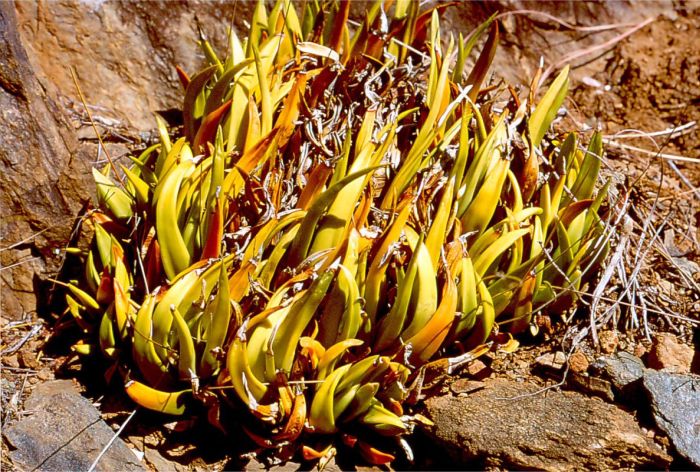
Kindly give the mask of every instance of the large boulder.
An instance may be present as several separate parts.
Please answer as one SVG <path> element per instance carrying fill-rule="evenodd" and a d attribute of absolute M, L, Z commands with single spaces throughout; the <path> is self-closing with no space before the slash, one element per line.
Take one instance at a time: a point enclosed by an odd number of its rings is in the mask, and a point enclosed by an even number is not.
<path fill-rule="evenodd" d="M 486 382 L 481 390 L 462 396 L 444 396 L 431 398 L 426 403 L 427 414 L 435 424 L 424 432 L 451 458 L 456 468 L 488 467 L 501 469 L 574 470 L 605 470 L 627 468 L 667 468 L 672 458 L 650 439 L 630 414 L 611 404 L 573 392 L 561 392 L 553 390 L 538 392 L 538 386 L 501 379 L 494 379 Z"/>
<path fill-rule="evenodd" d="M 36 78 L 17 30 L 15 12 L 12 2 L 0 2 L 0 137 L 0 219 L 2 223 L 0 230 L 1 300 L 3 317 L 18 319 L 35 311 L 37 296 L 41 296 L 39 276 L 55 273 L 61 262 L 61 250 L 68 242 L 80 209 L 90 199 L 89 169 L 88 164 L 62 109 Z"/>
<path fill-rule="evenodd" d="M 220 53 L 225 54 L 227 47 L 227 28 L 232 25 L 242 32 L 242 22 L 249 19 L 254 2 L 188 1 L 84 1 L 59 0 L 39 3 L 17 2 L 16 6 L 20 33 L 29 53 L 29 60 L 39 79 L 70 107 L 79 101 L 68 67 L 74 67 L 88 104 L 96 107 L 93 113 L 112 123 L 117 122 L 132 130 L 144 131 L 154 128 L 153 111 L 179 107 L 183 93 L 175 71 L 176 64 L 189 73 L 195 72 L 203 64 L 203 56 L 197 42 L 199 37 L 198 24 Z"/>
<path fill-rule="evenodd" d="M 123 471 L 134 472 L 146 470 L 137 457 L 120 438 L 114 438 L 115 433 L 101 418 L 101 414 L 93 404 L 79 393 L 70 380 L 60 380 L 42 384 L 35 388 L 25 404 L 25 410 L 28 415 L 4 431 L 4 435 L 13 449 L 9 454 L 15 466 L 20 470 L 49 471 L 72 470 L 89 470 L 96 459 L 100 458 L 94 471 Z M 109 443 L 109 448 L 102 452 Z"/>
<path fill-rule="evenodd" d="M 643 385 L 650 401 L 653 415 L 658 427 L 668 435 L 677 452 L 696 467 L 700 467 L 700 376 L 678 374 L 648 369 L 644 373 Z"/>

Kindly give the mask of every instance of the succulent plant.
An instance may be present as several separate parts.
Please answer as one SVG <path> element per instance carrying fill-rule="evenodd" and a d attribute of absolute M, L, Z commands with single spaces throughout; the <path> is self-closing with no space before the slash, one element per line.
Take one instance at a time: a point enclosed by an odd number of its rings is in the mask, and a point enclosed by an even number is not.
<path fill-rule="evenodd" d="M 505 86 L 483 87 L 498 39 L 498 27 L 492 18 L 466 38 L 442 40 L 437 9 L 419 12 L 418 3 L 403 0 L 368 3 L 367 19 L 355 28 L 349 27 L 349 2 L 322 4 L 310 0 L 299 13 L 292 1 L 279 0 L 269 12 L 260 1 L 245 40 L 230 32 L 229 56 L 221 60 L 206 40 L 200 42 L 210 65 L 191 77 L 178 69 L 184 89 L 182 129 L 171 129 L 157 116 L 160 141 L 132 159 L 131 167 L 111 165 L 94 171 L 99 205 L 87 215 L 95 233 L 92 247 L 84 256 L 84 281 L 67 283 L 67 308 L 86 335 L 73 349 L 82 355 L 100 352 L 119 365 L 128 395 L 142 407 L 175 415 L 184 415 L 197 400 L 210 408 L 233 408 L 247 434 L 263 448 L 300 450 L 305 459 L 320 459 L 332 453 L 333 438 L 340 438 L 374 464 L 390 462 L 395 456 L 381 449 L 406 434 L 421 417 L 404 414 L 409 385 L 423 365 L 450 353 L 481 352 L 497 330 L 517 333 L 532 327 L 532 314 L 542 311 L 564 312 L 607 254 L 608 229 L 601 216 L 606 202 L 606 187 L 598 188 L 602 139 L 596 134 L 584 151 L 574 133 L 562 135 L 548 132 L 568 89 L 567 69 L 563 70 L 536 104 L 537 78 L 525 100 Z M 469 74 L 464 66 L 478 39 L 489 30 L 488 39 Z"/>

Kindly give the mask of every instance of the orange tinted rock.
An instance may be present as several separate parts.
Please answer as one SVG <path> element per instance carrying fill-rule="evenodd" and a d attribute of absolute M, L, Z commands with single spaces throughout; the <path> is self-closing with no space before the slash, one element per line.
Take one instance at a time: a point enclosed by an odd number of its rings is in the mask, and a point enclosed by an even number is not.
<path fill-rule="evenodd" d="M 658 370 L 664 369 L 678 373 L 689 373 L 694 355 L 694 351 L 691 347 L 679 342 L 675 336 L 665 333 L 656 335 L 647 358 L 647 367 Z"/>
<path fill-rule="evenodd" d="M 601 351 L 606 354 L 611 354 L 616 351 L 619 344 L 619 338 L 617 332 L 613 331 L 601 331 L 599 334 L 599 343 Z"/>
<path fill-rule="evenodd" d="M 585 354 L 580 351 L 576 351 L 571 355 L 569 359 L 569 363 L 570 369 L 574 372 L 578 373 L 582 373 L 587 371 L 589 366 L 589 362 Z"/>

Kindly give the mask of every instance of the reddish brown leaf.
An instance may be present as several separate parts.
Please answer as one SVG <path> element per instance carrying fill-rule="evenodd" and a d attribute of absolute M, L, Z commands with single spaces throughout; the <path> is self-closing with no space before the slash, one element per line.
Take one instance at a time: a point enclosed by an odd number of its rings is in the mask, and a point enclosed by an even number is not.
<path fill-rule="evenodd" d="M 215 137 L 217 128 L 224 115 L 231 108 L 232 101 L 229 100 L 205 117 L 200 126 L 194 139 L 193 146 L 195 153 L 209 154 L 209 149 L 206 143 L 213 142 Z"/>

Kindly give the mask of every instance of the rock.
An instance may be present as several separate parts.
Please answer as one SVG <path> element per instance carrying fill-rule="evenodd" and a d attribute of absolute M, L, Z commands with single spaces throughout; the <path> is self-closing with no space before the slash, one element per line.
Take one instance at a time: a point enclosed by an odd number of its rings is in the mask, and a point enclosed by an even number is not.
<path fill-rule="evenodd" d="M 13 449 L 9 454 L 15 466 L 21 470 L 53 471 L 58 470 L 87 470 L 114 435 L 114 431 L 102 420 L 99 412 L 91 402 L 78 393 L 71 381 L 61 380 L 41 384 L 36 387 L 25 403 L 25 411 L 32 414 L 7 429 L 3 434 Z M 117 438 L 101 459 L 95 470 L 106 471 L 141 471 L 145 470 L 125 442 Z"/>
<path fill-rule="evenodd" d="M 647 369 L 644 376 L 643 385 L 647 392 L 653 414 L 658 427 L 669 436 L 671 442 L 678 453 L 697 467 L 700 467 L 700 376 L 677 374 Z"/>
<path fill-rule="evenodd" d="M 254 458 L 252 458 L 245 466 L 243 469 L 246 472 L 260 471 L 283 472 L 294 472 L 302 469 L 300 463 L 290 461 L 283 464 L 271 466 L 266 465 Z"/>
<path fill-rule="evenodd" d="M 623 351 L 610 356 L 602 357 L 595 362 L 592 367 L 596 374 L 609 381 L 612 385 L 617 398 L 622 401 L 634 405 L 640 402 L 639 392 L 644 372 L 644 364 L 638 357 Z"/>
<path fill-rule="evenodd" d="M 606 354 L 612 354 L 617 348 L 619 344 L 619 338 L 618 334 L 614 331 L 602 331 L 598 334 L 599 338 L 599 343 L 601 351 Z"/>
<path fill-rule="evenodd" d="M 584 353 L 580 351 L 575 351 L 569 358 L 569 365 L 571 370 L 576 373 L 583 373 L 587 371 L 589 366 L 589 362 L 588 359 Z"/>
<path fill-rule="evenodd" d="M 76 222 L 75 217 L 90 196 L 89 191 L 93 187 L 87 161 L 62 110 L 37 80 L 19 36 L 13 2 L 0 2 L 0 112 L 0 220 L 2 224 L 0 235 L 0 264 L 3 268 L 0 299 L 2 315 L 14 319 L 21 319 L 25 313 L 35 312 L 38 299 L 50 291 L 41 285 L 39 277 L 48 272 L 54 276 L 62 261 L 55 251 L 66 246 Z M 66 66 L 66 61 L 58 61 L 62 68 Z"/>
<path fill-rule="evenodd" d="M 38 364 L 36 353 L 23 350 L 19 352 L 19 359 L 18 357 L 20 367 L 33 370 L 39 368 L 39 362 Z"/>
<path fill-rule="evenodd" d="M 424 433 L 450 456 L 456 468 L 500 468 L 555 470 L 594 470 L 628 468 L 667 468 L 672 458 L 649 439 L 631 415 L 613 405 L 573 392 L 549 391 L 537 394 L 538 386 L 497 379 L 486 381 L 486 388 L 468 396 L 460 397 L 443 396 L 429 399 L 426 403 L 427 414 L 436 424 L 432 427 L 424 427 Z"/>
<path fill-rule="evenodd" d="M 691 278 L 697 277 L 695 275 L 700 273 L 700 265 L 693 261 L 685 257 L 672 257 L 671 258 L 676 266 L 683 272 Z"/>
<path fill-rule="evenodd" d="M 301 463 L 290 461 L 281 464 L 269 466 L 262 463 L 254 458 L 253 458 L 241 469 L 245 472 L 263 471 L 276 472 L 294 472 L 302 470 L 308 470 L 303 467 Z M 325 466 L 323 470 L 329 472 L 339 472 L 342 470 L 336 463 L 334 458 L 331 458 Z M 311 471 L 317 471 L 319 467 L 314 467 Z"/>
<path fill-rule="evenodd" d="M 560 351 L 554 353 L 552 352 L 544 354 L 535 359 L 535 363 L 539 366 L 547 369 L 558 370 L 562 369 L 566 361 L 566 357 L 564 353 Z"/>
<path fill-rule="evenodd" d="M 486 365 L 485 363 L 478 359 L 476 359 L 468 364 L 465 373 L 474 379 L 478 380 L 482 380 L 490 375 L 492 372 L 491 368 Z"/>
<path fill-rule="evenodd" d="M 459 378 L 450 384 L 450 390 L 456 395 L 466 395 L 474 392 L 478 390 L 483 389 L 485 384 L 481 381 L 468 379 L 464 378 Z"/>
<path fill-rule="evenodd" d="M 144 460 L 153 467 L 153 469 L 159 472 L 188 472 L 190 468 L 175 461 L 168 460 L 156 449 L 148 447 L 144 447 Z"/>
<path fill-rule="evenodd" d="M 641 378 L 644 374 L 644 364 L 638 357 L 623 351 L 609 357 L 603 358 L 602 361 L 606 373 L 609 377 L 616 388 L 622 390 L 627 386 Z"/>
<path fill-rule="evenodd" d="M 54 372 L 50 367 L 46 366 L 42 367 L 39 371 L 38 370 L 36 375 L 38 380 L 42 381 L 46 381 L 55 378 L 54 376 Z"/>
<path fill-rule="evenodd" d="M 2 365 L 6 367 L 14 368 L 18 368 L 20 367 L 19 360 L 19 354 L 15 352 L 13 354 L 5 356 L 2 357 Z"/>
<path fill-rule="evenodd" d="M 691 364 L 691 373 L 695 374 L 700 375 L 700 326 L 695 326 L 693 329 L 693 343 L 695 347 L 695 351 L 692 363 Z M 700 303 L 698 303 L 699 307 L 697 312 L 700 313 Z"/>
<path fill-rule="evenodd" d="M 83 112 L 70 74 L 65 72 L 67 63 L 74 67 L 88 103 L 97 107 L 92 114 L 100 119 L 101 124 L 116 125 L 126 131 L 144 131 L 155 129 L 153 111 L 180 108 L 184 93 L 176 75 L 175 66 L 180 66 L 190 75 L 203 66 L 203 55 L 198 44 L 197 22 L 218 53 L 224 54 L 227 48 L 227 29 L 232 23 L 239 33 L 243 32 L 243 21 L 249 21 L 255 2 L 213 2 L 197 0 L 184 2 L 154 1 L 150 2 L 103 0 L 89 2 L 90 7 L 83 3 L 67 0 L 43 2 L 40 6 L 16 2 L 19 28 L 33 67 L 40 81 L 78 112 Z"/>
<path fill-rule="evenodd" d="M 615 393 L 614 395 L 612 384 L 607 380 L 584 373 L 570 372 L 566 380 L 568 387 L 590 395 L 599 397 L 611 403 L 615 401 Z"/>
<path fill-rule="evenodd" d="M 540 56 L 544 58 L 545 63 L 555 63 L 574 49 L 589 47 L 613 36 L 613 34 L 577 34 L 573 42 L 571 33 L 564 28 L 552 28 L 550 23 L 540 22 L 539 15 L 506 15 L 515 10 L 537 10 L 573 24 L 606 24 L 624 21 L 634 23 L 640 22 L 649 17 L 655 17 L 661 14 L 672 17 L 677 15 L 673 8 L 669 8 L 669 2 L 638 2 L 627 0 L 611 2 L 585 2 L 568 0 L 551 2 L 524 0 L 496 0 L 485 2 L 459 2 L 456 7 L 447 9 L 441 24 L 445 30 L 460 31 L 470 31 L 488 18 L 491 14 L 498 13 L 504 15 L 498 20 L 502 25 L 502 42 L 499 46 L 500 53 L 496 55 L 493 67 L 511 83 L 527 83 L 526 77 L 532 77 Z M 596 70 L 596 63 L 577 67 L 571 74 L 573 79 L 578 81 L 580 77 L 593 74 Z"/>
<path fill-rule="evenodd" d="M 647 351 L 646 347 L 642 344 L 640 343 L 635 346 L 635 347 L 633 352 L 634 356 L 639 358 L 641 359 L 645 354 L 646 356 Z"/>
<path fill-rule="evenodd" d="M 661 333 L 656 336 L 647 357 L 647 367 L 658 370 L 663 369 L 673 372 L 680 373 L 689 373 L 694 355 L 694 350 L 689 346 L 678 342 L 677 338 L 671 334 Z"/>

